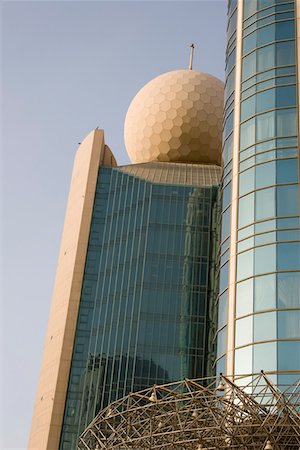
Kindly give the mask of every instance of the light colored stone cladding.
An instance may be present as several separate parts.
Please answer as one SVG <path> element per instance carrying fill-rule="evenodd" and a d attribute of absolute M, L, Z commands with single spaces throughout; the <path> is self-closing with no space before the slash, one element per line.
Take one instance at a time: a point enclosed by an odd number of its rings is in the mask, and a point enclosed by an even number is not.
<path fill-rule="evenodd" d="M 51 308 L 42 361 L 39 383 L 37 391 L 28 448 L 30 450 L 58 450 L 65 404 L 65 400 L 68 382 L 80 298 L 94 198 L 99 166 L 115 166 L 116 162 L 110 150 L 104 143 L 104 131 L 96 129 L 87 136 L 78 149 L 75 159 L 61 243 Z"/>

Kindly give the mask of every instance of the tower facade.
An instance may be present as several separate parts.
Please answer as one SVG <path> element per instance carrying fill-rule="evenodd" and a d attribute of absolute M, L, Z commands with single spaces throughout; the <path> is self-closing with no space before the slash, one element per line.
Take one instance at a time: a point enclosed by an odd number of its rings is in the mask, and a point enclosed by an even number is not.
<path fill-rule="evenodd" d="M 214 305 L 218 287 L 216 265 L 217 252 L 221 145 L 220 139 L 223 105 L 223 83 L 208 74 L 185 70 L 162 75 L 150 83 L 148 94 L 142 102 L 139 93 L 124 126 L 127 145 L 139 158 L 138 164 L 118 167 L 111 151 L 105 144 L 103 130 L 94 130 L 79 147 L 73 172 L 53 299 L 29 444 L 29 450 L 72 450 L 76 448 L 79 435 L 102 408 L 130 392 L 183 378 L 193 378 L 211 374 L 214 358 L 211 335 Z"/>
<path fill-rule="evenodd" d="M 294 371 L 300 368 L 300 285 L 299 198 L 299 135 L 300 6 L 298 1 L 252 0 L 229 1 L 225 101 L 225 116 L 223 138 L 223 154 L 224 168 L 220 271 L 220 280 L 217 371 L 233 375 L 252 373 L 262 370 L 273 372 L 284 370 Z M 277 384 L 288 380 L 279 374 Z"/>

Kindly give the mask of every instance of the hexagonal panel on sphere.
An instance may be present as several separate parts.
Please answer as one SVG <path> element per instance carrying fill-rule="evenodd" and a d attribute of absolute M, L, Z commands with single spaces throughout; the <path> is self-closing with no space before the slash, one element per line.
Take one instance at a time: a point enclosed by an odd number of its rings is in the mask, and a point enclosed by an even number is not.
<path fill-rule="evenodd" d="M 179 70 L 165 73 L 150 81 L 139 91 L 130 104 L 125 120 L 124 133 L 125 145 L 132 162 L 137 163 L 154 161 L 173 162 L 200 163 L 221 165 L 222 127 L 224 86 L 222 81 L 211 75 L 192 70 Z"/>

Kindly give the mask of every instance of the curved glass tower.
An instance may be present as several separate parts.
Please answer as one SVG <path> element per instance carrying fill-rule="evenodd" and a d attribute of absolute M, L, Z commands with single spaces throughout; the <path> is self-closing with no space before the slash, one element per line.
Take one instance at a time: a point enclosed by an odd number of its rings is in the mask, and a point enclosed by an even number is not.
<path fill-rule="evenodd" d="M 300 34 L 299 21 L 300 7 L 293 1 L 257 0 L 229 1 L 228 14 L 228 39 L 227 52 L 223 157 L 224 165 L 220 282 L 217 373 L 242 374 L 264 371 L 299 370 L 300 364 L 300 248 L 299 209 L 299 147 L 298 140 L 299 118 L 299 79 L 300 61 L 296 43 Z M 283 376 L 278 375 L 278 383 L 284 382 Z"/>

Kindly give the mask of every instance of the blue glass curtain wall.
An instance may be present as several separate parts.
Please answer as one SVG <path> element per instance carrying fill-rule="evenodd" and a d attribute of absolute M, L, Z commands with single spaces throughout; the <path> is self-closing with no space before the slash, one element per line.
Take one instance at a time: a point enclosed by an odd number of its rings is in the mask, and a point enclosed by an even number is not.
<path fill-rule="evenodd" d="M 61 450 L 75 448 L 78 435 L 90 422 L 100 409 L 131 391 L 137 391 L 154 384 L 160 384 L 186 377 L 198 377 L 206 374 L 208 302 L 211 288 L 210 280 L 212 216 L 217 197 L 217 187 L 198 187 L 179 185 L 155 184 L 125 173 L 117 168 L 100 168 L 97 185 L 76 334 L 60 447 Z"/>

